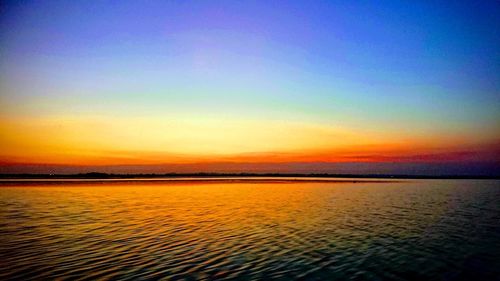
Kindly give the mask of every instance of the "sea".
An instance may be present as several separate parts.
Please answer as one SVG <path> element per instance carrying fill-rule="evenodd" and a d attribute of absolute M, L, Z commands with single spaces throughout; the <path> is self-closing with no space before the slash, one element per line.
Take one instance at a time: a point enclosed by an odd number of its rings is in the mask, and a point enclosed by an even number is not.
<path fill-rule="evenodd" d="M 210 179 L 182 178 L 173 179 L 97 180 L 1 180 L 0 185 L 0 280 L 500 280 L 500 180 L 442 180 L 420 179 L 391 180 L 375 179 L 283 178 L 236 178 Z"/>

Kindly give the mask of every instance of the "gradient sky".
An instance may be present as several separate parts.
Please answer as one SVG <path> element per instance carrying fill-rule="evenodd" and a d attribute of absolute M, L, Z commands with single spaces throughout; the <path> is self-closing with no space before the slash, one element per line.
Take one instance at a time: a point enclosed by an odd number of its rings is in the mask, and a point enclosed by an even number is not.
<path fill-rule="evenodd" d="M 443 164 L 435 173 L 448 173 L 486 170 L 498 174 L 500 157 L 500 3 L 495 1 L 301 1 L 1 1 L 0 10 L 0 172 L 32 172 L 43 166 L 43 171 L 63 172 L 72 167 L 106 171 L 109 167 L 126 165 L 132 171 L 174 171 L 184 164 L 182 171 L 293 171 L 296 164 L 305 172 L 336 172 L 342 164 L 342 172 L 394 173 L 409 172 L 398 167 L 433 173 L 427 168 Z"/>

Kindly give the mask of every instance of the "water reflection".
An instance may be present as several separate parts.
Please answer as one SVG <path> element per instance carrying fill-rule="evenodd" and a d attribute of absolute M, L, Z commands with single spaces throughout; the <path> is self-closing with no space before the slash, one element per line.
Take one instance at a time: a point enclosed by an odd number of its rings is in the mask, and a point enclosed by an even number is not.
<path fill-rule="evenodd" d="M 81 278 L 157 279 L 161 278 L 216 279 L 288 279 L 293 278 L 318 279 L 345 278 L 378 279 L 421 279 L 466 278 L 470 276 L 493 277 L 500 272 L 493 266 L 498 257 L 500 209 L 496 201 L 500 194 L 499 184 L 495 181 L 423 181 L 345 183 L 323 182 L 112 182 L 9 184 L 0 188 L 0 278 L 41 279 L 58 277 L 70 279 Z"/>

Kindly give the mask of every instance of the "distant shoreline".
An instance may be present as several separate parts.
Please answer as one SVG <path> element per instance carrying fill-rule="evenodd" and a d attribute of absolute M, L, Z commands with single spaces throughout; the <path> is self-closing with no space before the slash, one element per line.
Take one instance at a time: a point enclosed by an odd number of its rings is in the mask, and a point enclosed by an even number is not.
<path fill-rule="evenodd" d="M 229 180 L 233 179 L 244 180 L 250 180 L 249 178 L 264 180 L 270 178 L 288 180 L 294 179 L 299 180 L 310 180 L 314 178 L 323 180 L 332 179 L 500 179 L 500 176 L 480 176 L 458 175 L 445 175 L 441 176 L 421 175 L 401 175 L 379 174 L 323 174 L 279 173 L 175 173 L 153 174 L 118 174 L 91 172 L 93 173 L 65 174 L 0 174 L 0 180 L 69 180 L 163 180 L 187 180 Z"/>

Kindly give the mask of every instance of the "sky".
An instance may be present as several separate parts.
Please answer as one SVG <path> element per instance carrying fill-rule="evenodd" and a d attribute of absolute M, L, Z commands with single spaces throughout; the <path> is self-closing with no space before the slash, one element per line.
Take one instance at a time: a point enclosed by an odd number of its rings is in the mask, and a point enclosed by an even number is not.
<path fill-rule="evenodd" d="M 104 1 L 1 1 L 0 9 L 0 173 L 101 171 L 110 172 L 300 172 L 424 174 L 500 174 L 500 3 L 495 1 Z"/>

